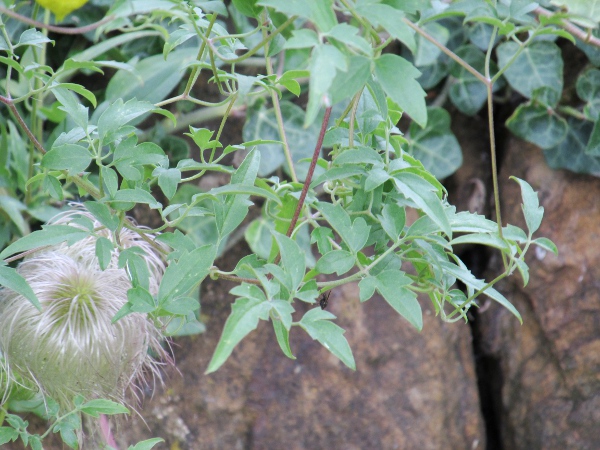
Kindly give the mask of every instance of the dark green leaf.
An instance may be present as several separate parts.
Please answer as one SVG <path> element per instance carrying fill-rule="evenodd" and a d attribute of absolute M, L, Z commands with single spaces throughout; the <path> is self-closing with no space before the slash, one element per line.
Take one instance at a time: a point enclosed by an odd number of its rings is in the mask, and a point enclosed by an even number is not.
<path fill-rule="evenodd" d="M 528 45 L 506 70 L 504 75 L 512 87 L 527 98 L 532 98 L 536 90 L 540 88 L 547 88 L 545 97 L 539 100 L 550 106 L 555 106 L 560 98 L 563 86 L 563 61 L 560 49 L 555 43 L 547 41 L 535 41 Z M 498 57 L 499 65 L 503 70 L 520 48 L 518 43 L 510 41 L 498 46 L 496 50 Z"/>
<path fill-rule="evenodd" d="M 567 135 L 568 127 L 566 120 L 561 117 L 553 111 L 549 111 L 547 107 L 538 103 L 529 102 L 519 105 L 511 117 L 507 120 L 506 124 L 510 131 L 519 137 L 533 143 L 543 149 L 547 149 L 557 146 L 564 140 Z"/>
<path fill-rule="evenodd" d="M 413 156 L 421 161 L 425 167 L 439 179 L 445 178 L 455 172 L 462 164 L 462 153 L 460 145 L 450 128 L 450 115 L 445 109 L 437 108 L 428 108 L 428 118 L 427 125 L 424 129 L 415 123 L 411 124 L 410 128 L 409 151 Z"/>
<path fill-rule="evenodd" d="M 105 226 L 111 231 L 115 231 L 119 224 L 119 217 L 114 214 L 105 204 L 95 201 L 88 201 L 83 203 L 88 211 L 90 211 L 97 220 Z"/>

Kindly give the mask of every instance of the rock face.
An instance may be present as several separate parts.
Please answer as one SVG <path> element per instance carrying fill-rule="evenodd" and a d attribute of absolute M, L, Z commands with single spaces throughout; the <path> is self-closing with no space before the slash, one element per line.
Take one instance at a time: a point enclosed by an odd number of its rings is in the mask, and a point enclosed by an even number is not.
<path fill-rule="evenodd" d="M 502 432 L 505 449 L 600 449 L 600 326 L 600 200 L 600 179 L 548 168 L 539 149 L 512 137 L 507 146 L 508 153 L 501 172 L 503 205 L 503 221 L 524 227 L 519 187 L 507 177 L 513 175 L 527 180 L 538 193 L 546 212 L 541 228 L 533 237 L 544 236 L 556 242 L 560 253 L 558 257 L 539 250 L 530 252 L 527 261 L 530 267 L 530 284 L 523 288 L 518 275 L 499 287 L 522 314 L 524 325 L 520 325 L 508 311 L 495 306 L 480 316 L 483 344 L 489 355 L 499 360 L 501 369 Z"/>
<path fill-rule="evenodd" d="M 293 329 L 290 340 L 297 361 L 286 358 L 278 347 L 270 323 L 263 322 L 240 345 L 220 370 L 208 376 L 203 374 L 216 344 L 233 299 L 227 292 L 233 286 L 226 282 L 209 282 L 203 297 L 203 313 L 210 315 L 207 332 L 202 335 L 178 340 L 175 351 L 180 374 L 173 374 L 167 382 L 166 391 L 158 390 L 141 412 L 150 430 L 139 420 L 133 420 L 121 428 L 121 446 L 152 436 L 162 436 L 171 449 L 320 449 L 408 449 L 485 448 L 484 429 L 479 407 L 469 326 L 461 323 L 446 325 L 431 314 L 426 314 L 423 331 L 418 333 L 380 298 L 373 298 L 363 305 L 359 303 L 357 286 L 347 286 L 334 289 L 327 308 L 338 317 L 338 323 L 347 329 L 346 336 L 354 352 L 358 369 L 353 373 L 301 330 Z"/>

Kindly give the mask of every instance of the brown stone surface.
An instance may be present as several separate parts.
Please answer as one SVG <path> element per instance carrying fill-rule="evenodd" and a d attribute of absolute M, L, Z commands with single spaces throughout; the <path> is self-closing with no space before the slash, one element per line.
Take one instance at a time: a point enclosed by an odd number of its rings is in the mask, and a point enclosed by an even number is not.
<path fill-rule="evenodd" d="M 559 257 L 533 248 L 527 258 L 531 276 L 529 285 L 523 288 L 518 275 L 506 283 L 501 288 L 523 315 L 523 326 L 505 309 L 494 307 L 481 316 L 483 336 L 488 353 L 499 358 L 502 370 L 503 436 L 506 449 L 600 449 L 600 208 L 600 179 L 547 168 L 540 149 L 514 138 L 509 141 L 508 152 L 501 174 L 503 205 L 503 221 L 524 226 L 519 187 L 507 177 L 513 175 L 527 180 L 538 193 L 546 213 L 541 228 L 533 237 L 544 236 L 553 240 L 559 248 Z"/>
<path fill-rule="evenodd" d="M 233 300 L 227 291 L 233 286 L 229 283 L 209 282 L 203 297 L 203 313 L 209 316 L 206 334 L 177 340 L 175 350 L 180 375 L 172 373 L 165 390 L 157 390 L 152 400 L 146 400 L 142 413 L 149 429 L 137 418 L 123 425 L 118 433 L 122 445 L 159 435 L 168 442 L 160 448 L 183 449 L 410 449 L 486 448 L 477 395 L 469 327 L 461 323 L 446 325 L 431 314 L 425 315 L 423 332 L 418 333 L 379 297 L 360 305 L 356 286 L 340 287 L 332 292 L 328 309 L 338 317 L 338 323 L 347 329 L 346 336 L 353 348 L 358 370 L 352 372 L 300 329 L 292 329 L 291 346 L 298 360 L 287 359 L 278 347 L 270 324 L 262 321 L 257 330 L 241 343 L 221 369 L 212 375 L 203 375 Z"/>

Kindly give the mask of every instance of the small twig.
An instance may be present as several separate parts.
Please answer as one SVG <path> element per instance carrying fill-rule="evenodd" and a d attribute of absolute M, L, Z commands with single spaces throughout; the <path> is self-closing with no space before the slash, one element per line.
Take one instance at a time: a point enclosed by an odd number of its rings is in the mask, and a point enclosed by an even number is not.
<path fill-rule="evenodd" d="M 43 23 L 17 13 L 4 7 L 0 7 L 0 14 L 4 14 L 29 25 L 31 25 L 37 28 L 46 29 L 54 33 L 72 35 L 84 34 L 93 30 L 113 20 L 114 16 L 105 17 L 105 18 L 97 22 L 81 27 L 69 28 L 46 24 Z"/>

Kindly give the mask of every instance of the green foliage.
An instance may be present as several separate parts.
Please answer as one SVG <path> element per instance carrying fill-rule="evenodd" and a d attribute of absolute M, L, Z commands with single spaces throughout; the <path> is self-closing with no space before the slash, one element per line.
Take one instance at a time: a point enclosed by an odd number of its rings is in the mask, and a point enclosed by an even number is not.
<path fill-rule="evenodd" d="M 415 329 L 423 329 L 422 298 L 429 298 L 436 314 L 444 321 L 467 320 L 467 311 L 486 295 L 522 320 L 514 306 L 493 285 L 518 270 L 525 284 L 529 277 L 525 256 L 532 244 L 556 254 L 557 248 L 547 238 L 534 238 L 544 212 L 532 187 L 519 178 L 527 231 L 466 212 L 456 212 L 439 180 L 452 175 L 462 164 L 461 148 L 451 129 L 451 110 L 470 115 L 493 113 L 495 98 L 520 98 L 506 125 L 515 135 L 541 146 L 551 167 L 600 174 L 600 70 L 590 67 L 578 76 L 574 99 L 563 94 L 563 58 L 556 39 L 576 40 L 565 28 L 565 18 L 581 19 L 582 1 L 554 1 L 568 12 L 540 14 L 532 2 L 471 0 L 453 2 L 354 0 L 120 1 L 107 11 L 100 1 L 87 5 L 98 15 L 112 16 L 93 33 L 74 37 L 71 45 L 54 45 L 45 31 L 32 29 L 7 16 L 0 15 L 0 64 L 3 112 L 0 118 L 0 229 L 0 286 L 18 292 L 39 307 L 37 296 L 10 263 L 39 248 L 93 237 L 99 267 L 105 271 L 114 255 L 131 280 L 126 303 L 113 318 L 113 323 L 132 313 L 146 314 L 169 335 L 200 332 L 198 288 L 208 278 L 234 280 L 232 309 L 206 372 L 214 372 L 225 363 L 238 344 L 264 321 L 270 321 L 284 356 L 295 359 L 289 330 L 302 329 L 354 371 L 356 364 L 344 330 L 335 321 L 335 315 L 318 307 L 319 296 L 349 282 L 358 283 L 361 303 L 377 294 Z M 52 399 L 46 399 L 47 410 L 29 408 L 47 416 L 68 447 L 77 448 L 82 413 L 92 417 L 128 412 L 108 400 L 78 398 L 75 411 L 59 414 Z M 149 232 L 163 232 L 152 243 L 169 263 L 155 296 L 151 293 L 149 268 L 142 250 L 106 238 L 100 231 L 116 234 L 127 228 L 148 241 Z M 492 281 L 477 279 L 454 251 L 463 244 L 485 245 L 501 253 L 505 271 Z M 4 409 L 6 426 L 0 427 L 0 444 L 21 439 L 26 446 L 40 448 L 43 437 L 27 433 L 27 422 L 11 412 L 9 401 Z M 78 226 L 41 225 L 76 198 L 100 222 L 102 231 L 83 219 Z M 220 269 L 218 257 L 243 234 L 254 254 L 241 258 L 231 273 Z M 141 204 L 158 223 L 153 231 L 138 225 L 125 214 Z M 242 141 L 228 146 L 228 118 L 244 116 Z M 576 37 L 593 66 L 600 64 L 600 51 Z M 14 10 L 43 21 L 42 12 L 18 5 Z M 129 448 L 139 450 L 152 448 L 160 439 L 150 439 Z M 492 139 L 489 156 L 495 161 L 495 144 Z M 410 223 L 408 211 L 414 210 L 418 219 Z M 593 14 L 584 23 L 599 22 Z"/>

